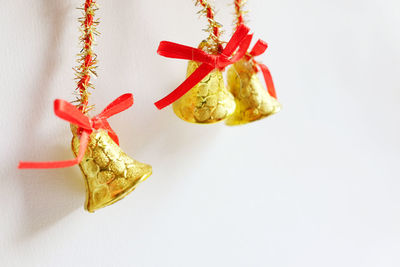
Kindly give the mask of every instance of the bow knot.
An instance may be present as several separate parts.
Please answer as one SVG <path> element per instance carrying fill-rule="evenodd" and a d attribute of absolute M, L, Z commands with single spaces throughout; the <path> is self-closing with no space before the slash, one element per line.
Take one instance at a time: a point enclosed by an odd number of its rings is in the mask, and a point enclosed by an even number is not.
<path fill-rule="evenodd" d="M 93 117 L 90 120 L 91 124 L 91 128 L 95 130 L 100 130 L 98 129 L 104 128 L 107 122 L 108 121 L 104 118 L 100 117 L 97 115 Z"/>
<path fill-rule="evenodd" d="M 80 163 L 85 155 L 91 133 L 95 130 L 103 129 L 107 131 L 109 136 L 115 143 L 119 145 L 118 137 L 109 124 L 107 119 L 114 115 L 119 113 L 129 108 L 133 105 L 133 94 L 124 94 L 111 103 L 99 114 L 91 118 L 87 116 L 70 103 L 64 100 L 58 99 L 54 101 L 54 111 L 56 116 L 77 126 L 78 126 L 78 132 L 80 136 L 80 142 L 79 151 L 77 157 L 72 160 L 52 162 L 20 162 L 19 167 L 21 169 L 39 169 L 60 168 L 69 167 Z"/>
<path fill-rule="evenodd" d="M 217 55 L 211 55 L 198 48 L 195 48 L 171 42 L 163 41 L 160 44 L 157 52 L 162 56 L 173 58 L 191 60 L 202 63 L 181 85 L 180 85 L 168 95 L 155 103 L 155 104 L 158 109 L 162 109 L 176 101 L 190 90 L 215 69 L 222 70 L 241 59 L 246 53 L 250 45 L 253 36 L 247 33 L 251 30 L 243 24 L 239 26 L 222 52 Z"/>
<path fill-rule="evenodd" d="M 212 67 L 213 65 L 214 69 L 223 70 L 229 65 L 235 63 L 233 62 L 232 62 L 230 58 L 227 56 L 223 54 L 219 54 L 221 55 L 211 55 L 212 60 L 213 62 Z"/>

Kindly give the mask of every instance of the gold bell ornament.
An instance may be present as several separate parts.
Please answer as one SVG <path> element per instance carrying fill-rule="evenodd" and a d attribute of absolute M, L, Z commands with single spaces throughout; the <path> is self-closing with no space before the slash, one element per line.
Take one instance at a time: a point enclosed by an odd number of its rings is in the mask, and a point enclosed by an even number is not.
<path fill-rule="evenodd" d="M 152 172 L 151 166 L 137 161 L 128 156 L 113 140 L 105 129 L 100 129 L 91 133 L 85 155 L 79 164 L 79 166 L 85 178 L 86 192 L 87 190 L 85 207 L 90 213 L 96 210 L 112 204 L 123 198 L 135 189 L 137 185 L 149 177 Z M 72 149 L 75 156 L 79 155 L 80 144 L 79 129 L 76 125 L 71 125 L 71 129 L 73 134 L 72 145 Z"/>
<path fill-rule="evenodd" d="M 227 81 L 230 92 L 234 95 L 236 103 L 236 107 L 235 111 L 230 118 L 226 121 L 227 125 L 236 125 L 243 124 L 261 119 L 276 113 L 280 111 L 281 107 L 273 92 L 269 93 L 263 86 L 258 77 L 257 65 L 252 60 L 242 59 L 227 70 Z M 271 88 L 272 84 L 268 87 Z"/>
<path fill-rule="evenodd" d="M 252 50 L 245 55 L 242 59 L 231 66 L 227 72 L 227 83 L 230 91 L 235 98 L 236 106 L 235 112 L 233 114 L 226 122 L 227 125 L 238 125 L 243 124 L 261 119 L 276 113 L 280 111 L 281 106 L 277 99 L 274 85 L 271 74 L 267 66 L 255 60 L 256 57 L 264 53 L 268 47 L 267 43 L 259 39 Z M 235 0 L 235 8 L 237 16 L 237 28 L 244 24 L 243 15 L 243 9 L 244 1 L 239 0 Z M 262 72 L 267 86 L 267 90 L 265 90 L 258 77 L 259 70 L 263 71 Z"/>
<path fill-rule="evenodd" d="M 125 154 L 120 147 L 113 142 L 105 131 L 100 131 L 91 135 L 88 151 L 79 165 L 85 178 L 86 192 L 87 190 L 85 207 L 90 213 L 96 210 L 112 204 L 123 198 L 135 189 L 137 185 L 149 177 L 152 172 L 151 166 L 137 161 Z M 79 138 L 75 135 L 72 144 L 75 155 L 79 149 Z"/>
<path fill-rule="evenodd" d="M 222 73 L 220 70 L 217 69 L 212 71 L 188 92 L 176 101 L 174 102 L 172 106 L 175 113 L 178 117 L 188 122 L 195 123 L 215 123 L 225 119 L 233 113 L 235 109 L 235 102 L 233 96 L 226 88 Z M 190 77 L 196 70 L 199 66 L 201 64 L 195 61 L 190 61 L 188 64 L 187 77 Z"/>
<path fill-rule="evenodd" d="M 186 80 L 171 93 L 164 98 L 155 103 L 157 108 L 162 109 L 173 103 L 173 110 L 178 117 L 188 122 L 202 124 L 215 123 L 226 119 L 232 115 L 235 110 L 235 101 L 233 96 L 226 87 L 223 76 L 223 72 L 226 67 L 236 62 L 245 55 L 252 37 L 248 35 L 249 29 L 243 25 L 239 27 L 230 40 L 224 48 L 220 39 L 220 29 L 221 25 L 214 20 L 214 10 L 206 0 L 196 2 L 197 5 L 201 5 L 203 8 L 201 12 L 207 17 L 209 24 L 209 37 L 196 48 L 165 41 L 161 41 L 157 53 L 165 57 L 189 60 Z"/>
<path fill-rule="evenodd" d="M 20 162 L 19 169 L 39 169 L 62 168 L 73 166 L 78 164 L 85 178 L 86 190 L 86 199 L 85 210 L 92 212 L 112 204 L 123 198 L 135 189 L 137 185 L 151 175 L 152 171 L 151 166 L 137 161 L 128 156 L 119 146 L 118 137 L 109 124 L 107 119 L 133 106 L 133 94 L 124 94 L 112 102 L 99 114 L 93 117 L 87 115 L 92 108 L 88 106 L 89 88 L 93 88 L 90 79 L 94 72 L 97 56 L 92 50 L 94 35 L 99 21 L 94 21 L 94 13 L 98 8 L 94 0 L 86 0 L 83 6 L 84 17 L 80 19 L 83 35 L 80 39 L 83 44 L 83 48 L 79 58 L 80 65 L 76 68 L 78 83 L 77 89 L 79 93 L 76 106 L 66 101 L 58 99 L 54 101 L 54 113 L 60 118 L 70 123 L 73 136 L 72 141 L 72 150 L 76 158 L 72 160 L 53 162 Z"/>

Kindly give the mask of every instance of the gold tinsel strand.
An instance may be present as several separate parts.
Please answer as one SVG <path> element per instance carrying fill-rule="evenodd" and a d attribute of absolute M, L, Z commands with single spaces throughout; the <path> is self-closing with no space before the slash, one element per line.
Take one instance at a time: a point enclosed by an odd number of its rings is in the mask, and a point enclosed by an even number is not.
<path fill-rule="evenodd" d="M 78 61 L 79 65 L 75 68 L 76 74 L 78 96 L 77 97 L 77 107 L 85 114 L 92 108 L 88 104 L 88 99 L 90 95 L 89 89 L 94 89 L 94 85 L 91 81 L 92 76 L 97 76 L 95 69 L 97 68 L 97 55 L 93 52 L 94 40 L 94 36 L 99 34 L 96 28 L 99 24 L 99 20 L 94 18 L 98 7 L 95 0 L 86 0 L 81 8 L 83 15 L 79 20 L 81 26 L 80 27 L 82 34 L 79 40 L 83 47 L 78 56 Z"/>
<path fill-rule="evenodd" d="M 220 39 L 221 32 L 220 28 L 223 26 L 215 20 L 215 11 L 213 6 L 206 0 L 196 0 L 195 5 L 197 6 L 201 6 L 202 8 L 198 13 L 201 15 L 206 17 L 209 25 L 205 31 L 209 33 L 209 36 L 206 41 L 205 46 L 206 50 L 211 53 L 216 54 L 222 51 L 222 43 Z"/>
<path fill-rule="evenodd" d="M 246 5 L 247 1 L 248 0 L 234 0 L 235 14 L 236 17 L 235 24 L 237 28 L 240 25 L 245 23 L 245 15 L 249 12 L 244 10 L 244 6 Z"/>

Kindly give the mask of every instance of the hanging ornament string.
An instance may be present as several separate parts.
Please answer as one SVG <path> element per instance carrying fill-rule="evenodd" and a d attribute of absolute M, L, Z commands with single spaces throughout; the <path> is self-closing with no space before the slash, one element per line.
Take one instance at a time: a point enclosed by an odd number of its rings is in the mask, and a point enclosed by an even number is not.
<path fill-rule="evenodd" d="M 236 20 L 235 25 L 236 23 L 236 29 L 239 25 L 244 24 L 244 14 L 248 12 L 244 11 L 243 12 L 243 8 L 247 1 L 245 0 L 235 0 L 234 5 L 235 6 Z"/>
<path fill-rule="evenodd" d="M 199 11 L 199 13 L 207 18 L 208 22 L 208 27 L 205 31 L 209 33 L 209 38 L 208 36 L 206 47 L 208 48 L 208 52 L 213 54 L 217 54 L 221 52 L 222 52 L 222 43 L 220 39 L 221 34 L 221 30 L 220 29 L 222 25 L 215 20 L 215 11 L 213 6 L 206 0 L 196 0 L 196 5 L 202 6 L 202 10 Z"/>
<path fill-rule="evenodd" d="M 98 7 L 95 0 L 86 0 L 82 8 L 79 8 L 83 10 L 83 17 L 79 18 L 79 21 L 81 25 L 82 36 L 79 38 L 82 45 L 82 49 L 78 56 L 78 61 L 79 65 L 75 68 L 76 73 L 77 85 L 76 89 L 78 94 L 77 100 L 76 100 L 78 109 L 82 111 L 82 113 L 87 114 L 90 109 L 93 109 L 89 105 L 88 99 L 90 95 L 89 89 L 94 89 L 94 85 L 91 81 L 92 76 L 97 76 L 96 72 L 97 56 L 93 51 L 94 41 L 94 36 L 99 34 L 96 29 L 99 23 L 98 19 L 95 20 L 95 13 L 98 9 Z"/>
<path fill-rule="evenodd" d="M 247 60 L 252 61 L 254 65 L 254 70 L 258 73 L 261 69 L 267 88 L 269 94 L 277 100 L 277 96 L 272 76 L 268 67 L 264 64 L 260 62 L 255 60 L 255 57 L 259 56 L 265 53 L 266 49 L 268 48 L 268 44 L 263 40 L 259 39 L 251 51 L 246 54 Z M 240 27 L 240 26 L 245 24 L 244 18 L 244 14 L 248 12 L 243 10 L 247 0 L 234 0 L 235 11 L 236 19 L 236 27 Z"/>

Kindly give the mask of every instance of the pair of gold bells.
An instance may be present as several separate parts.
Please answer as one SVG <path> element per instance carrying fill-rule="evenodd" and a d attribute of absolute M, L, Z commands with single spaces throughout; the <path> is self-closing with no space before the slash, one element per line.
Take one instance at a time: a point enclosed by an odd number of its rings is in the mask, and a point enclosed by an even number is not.
<path fill-rule="evenodd" d="M 252 122 L 266 117 L 279 112 L 281 107 L 277 99 L 270 95 L 261 82 L 258 76 L 257 68 L 254 62 L 245 57 L 231 66 L 227 72 L 227 87 L 225 84 L 222 71 L 216 69 L 209 74 L 199 83 L 172 105 L 175 113 L 178 117 L 188 122 L 203 124 L 216 123 L 225 120 L 227 125 L 233 126 Z M 187 78 L 198 68 L 200 63 L 191 60 L 188 65 Z"/>

